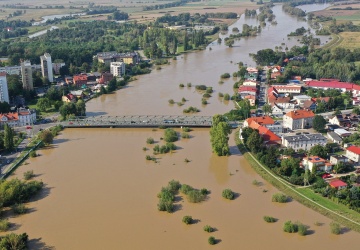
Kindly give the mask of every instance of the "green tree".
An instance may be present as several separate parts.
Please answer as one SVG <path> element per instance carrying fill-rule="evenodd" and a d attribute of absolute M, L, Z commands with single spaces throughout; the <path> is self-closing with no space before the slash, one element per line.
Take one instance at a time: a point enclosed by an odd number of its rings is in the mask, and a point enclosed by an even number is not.
<path fill-rule="evenodd" d="M 352 113 L 358 115 L 360 115 L 360 108 L 357 106 L 353 108 Z"/>
<path fill-rule="evenodd" d="M 86 116 L 86 105 L 85 101 L 84 101 L 81 99 L 79 99 L 76 104 L 76 111 L 75 115 L 80 116 Z"/>
<path fill-rule="evenodd" d="M 77 113 L 76 106 L 74 103 L 67 103 L 63 104 L 59 109 L 59 112 L 63 119 L 65 119 L 69 116 L 71 115 L 75 115 Z"/>
<path fill-rule="evenodd" d="M 115 77 L 110 81 L 109 82 L 107 86 L 107 92 L 109 93 L 115 91 L 117 88 L 117 82 Z"/>
<path fill-rule="evenodd" d="M 42 131 L 40 135 L 40 139 L 46 144 L 44 145 L 48 145 L 52 143 L 53 141 L 54 136 L 51 132 L 51 131 L 47 129 L 43 131 Z"/>
<path fill-rule="evenodd" d="M 4 127 L 4 146 L 7 151 L 10 151 L 14 149 L 14 140 L 13 138 L 14 136 L 12 128 L 7 124 L 5 124 Z"/>
<path fill-rule="evenodd" d="M 37 102 L 37 105 L 36 105 L 39 110 L 43 112 L 47 110 L 47 109 L 51 107 L 51 103 L 49 99 L 45 97 L 43 98 L 39 98 Z"/>
<path fill-rule="evenodd" d="M 228 136 L 230 133 L 231 129 L 227 122 L 226 121 L 226 117 L 221 115 L 215 115 L 213 118 L 213 122 L 211 130 L 210 129 L 211 142 L 213 150 L 218 156 L 223 156 L 231 154 L 229 148 L 228 143 L 229 138 Z"/>
<path fill-rule="evenodd" d="M 320 115 L 315 115 L 314 119 L 313 120 L 313 127 L 316 131 L 320 132 L 324 131 L 326 123 L 326 121 L 324 117 Z"/>
<path fill-rule="evenodd" d="M 22 82 L 21 81 L 19 75 L 7 75 L 7 80 L 9 95 L 10 97 L 14 97 L 18 95 L 22 94 L 23 88 Z"/>
<path fill-rule="evenodd" d="M 4 101 L 5 102 L 0 102 L 0 113 L 8 113 L 10 111 L 10 107 L 9 103 L 8 103 Z"/>
<path fill-rule="evenodd" d="M 262 108 L 263 112 L 267 115 L 272 113 L 272 108 L 270 104 L 265 104 Z"/>
<path fill-rule="evenodd" d="M 262 147 L 263 140 L 261 136 L 259 135 L 258 131 L 254 130 L 250 135 L 247 140 L 246 145 L 250 150 L 251 152 L 256 153 L 260 152 L 260 151 Z"/>
<path fill-rule="evenodd" d="M 327 153 L 326 148 L 320 145 L 316 145 L 314 146 L 309 150 L 309 154 L 312 156 L 318 156 L 322 158 L 326 158 L 328 151 Z"/>
<path fill-rule="evenodd" d="M 29 236 L 25 233 L 19 235 L 12 233 L 1 237 L 0 240 L 0 249 L 15 250 L 23 250 L 27 249 L 26 244 L 27 246 L 28 237 Z"/>

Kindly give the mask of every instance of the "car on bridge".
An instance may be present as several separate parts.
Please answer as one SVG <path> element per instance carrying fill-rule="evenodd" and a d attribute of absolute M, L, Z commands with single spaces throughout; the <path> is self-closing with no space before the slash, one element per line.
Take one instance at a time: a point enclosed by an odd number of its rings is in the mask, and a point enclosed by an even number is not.
<path fill-rule="evenodd" d="M 173 123 L 177 122 L 177 120 L 171 119 L 166 119 L 165 118 L 164 123 Z"/>

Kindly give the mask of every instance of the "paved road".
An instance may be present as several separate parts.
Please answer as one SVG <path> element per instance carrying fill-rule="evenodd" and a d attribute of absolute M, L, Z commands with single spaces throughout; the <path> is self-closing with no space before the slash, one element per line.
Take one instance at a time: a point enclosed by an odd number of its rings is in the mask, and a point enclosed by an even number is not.
<path fill-rule="evenodd" d="M 0 174 L 1 175 L 8 170 L 11 166 L 14 160 L 17 159 L 30 141 L 33 136 L 37 134 L 40 130 L 46 129 L 55 125 L 57 124 L 55 123 L 48 123 L 44 124 L 40 124 L 31 126 L 30 125 L 31 129 L 28 129 L 29 126 L 17 127 L 13 129 L 17 132 L 25 132 L 26 136 L 24 140 L 19 144 L 17 148 L 10 153 L 5 154 L 1 155 Z"/>

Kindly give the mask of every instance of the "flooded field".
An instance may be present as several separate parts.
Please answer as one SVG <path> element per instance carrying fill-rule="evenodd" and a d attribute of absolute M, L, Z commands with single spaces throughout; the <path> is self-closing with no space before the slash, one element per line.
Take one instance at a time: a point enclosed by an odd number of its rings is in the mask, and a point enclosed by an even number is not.
<path fill-rule="evenodd" d="M 204 249 L 210 248 L 223 249 L 262 249 L 284 249 L 289 246 L 293 249 L 311 248 L 336 249 L 345 245 L 354 246 L 360 243 L 360 236 L 352 231 L 339 236 L 330 235 L 329 219 L 295 202 L 284 204 L 275 204 L 271 202 L 271 195 L 277 191 L 272 186 L 260 179 L 243 158 L 235 146 L 233 137 L 229 140 L 232 153 L 231 157 L 218 157 L 212 154 L 209 139 L 209 129 L 197 129 L 191 132 L 192 139 L 182 139 L 175 143 L 179 148 L 175 153 L 158 156 L 158 163 L 145 160 L 145 155 L 152 154 L 152 150 L 144 152 L 141 147 L 153 148 L 146 144 L 146 138 L 152 136 L 158 143 L 163 135 L 163 130 L 153 131 L 149 129 L 67 129 L 55 142 L 54 149 L 41 150 L 39 158 L 28 160 L 29 164 L 21 167 L 16 174 L 20 179 L 23 172 L 31 169 L 48 185 L 45 189 L 45 197 L 29 204 L 33 212 L 17 218 L 12 218 L 11 222 L 20 226 L 15 232 L 28 232 L 33 241 L 33 249 L 39 249 L 39 246 L 54 246 L 58 249 Z M 178 208 L 173 214 L 157 211 L 157 194 L 172 178 L 196 188 L 206 188 L 211 191 L 208 200 L 199 204 L 188 203 L 186 198 L 178 200 L 176 204 Z M 310 235 L 306 236 L 293 235 L 281 232 L 285 220 L 299 221 L 309 226 Z M 211 246 L 206 242 L 210 235 L 201 229 L 206 225 L 211 225 L 218 230 L 211 234 L 221 241 L 215 246 Z M 239 195 L 234 201 L 227 201 L 220 196 L 224 188 L 230 188 Z M 187 226 L 180 221 L 184 215 L 190 215 L 195 219 L 200 220 L 196 224 Z M 279 219 L 275 224 L 268 224 L 262 220 L 264 215 L 269 215 Z M 263 183 L 258 187 L 252 184 L 255 179 Z M 314 222 L 321 222 L 323 226 L 315 226 Z M 185 163 L 184 158 L 188 158 L 191 162 Z"/>

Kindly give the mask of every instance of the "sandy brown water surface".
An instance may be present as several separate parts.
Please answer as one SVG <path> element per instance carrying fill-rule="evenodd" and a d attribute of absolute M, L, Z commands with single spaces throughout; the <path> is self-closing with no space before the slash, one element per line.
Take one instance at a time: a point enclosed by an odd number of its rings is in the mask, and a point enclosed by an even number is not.
<path fill-rule="evenodd" d="M 212 154 L 207 129 L 197 129 L 191 132 L 192 139 L 182 139 L 175 144 L 180 148 L 174 153 L 158 156 L 158 163 L 146 161 L 145 156 L 153 151 L 142 152 L 142 147 L 146 146 L 146 138 L 152 136 L 157 142 L 163 135 L 163 130 L 153 131 L 149 129 L 67 129 L 55 142 L 54 149 L 41 150 L 39 158 L 28 160 L 29 164 L 18 169 L 16 176 L 21 177 L 23 172 L 32 169 L 47 185 L 43 197 L 29 204 L 33 212 L 10 220 L 19 227 L 15 232 L 27 232 L 32 240 L 32 249 L 38 249 L 42 246 L 53 246 L 57 249 L 237 249 L 286 249 L 289 245 L 293 249 L 335 249 L 346 246 L 355 246 L 360 244 L 359 233 L 347 232 L 339 236 L 330 235 L 329 227 L 330 220 L 296 202 L 278 205 L 271 202 L 271 196 L 276 190 L 267 183 L 261 180 L 240 155 L 231 137 L 230 144 L 232 153 L 231 157 L 218 157 Z M 172 214 L 157 211 L 157 193 L 171 178 L 198 188 L 206 188 L 211 191 L 208 200 L 200 204 L 191 204 L 181 197 L 177 202 L 177 210 Z M 311 234 L 305 237 L 283 233 L 282 226 L 285 220 L 300 221 L 309 226 Z M 208 224 L 218 229 L 213 235 L 221 241 L 215 246 L 211 246 L 206 242 L 209 235 L 202 230 L 203 226 Z M 224 188 L 230 188 L 239 195 L 234 201 L 223 200 L 220 194 Z M 190 215 L 199 221 L 195 225 L 186 226 L 180 221 L 184 215 Z M 261 219 L 265 215 L 272 215 L 280 220 L 274 224 L 268 224 Z M 251 183 L 255 178 L 264 184 L 257 188 Z M 321 226 L 314 226 L 317 221 L 324 224 Z M 191 163 L 183 162 L 186 157 Z"/>

